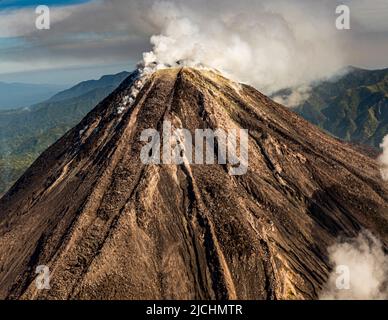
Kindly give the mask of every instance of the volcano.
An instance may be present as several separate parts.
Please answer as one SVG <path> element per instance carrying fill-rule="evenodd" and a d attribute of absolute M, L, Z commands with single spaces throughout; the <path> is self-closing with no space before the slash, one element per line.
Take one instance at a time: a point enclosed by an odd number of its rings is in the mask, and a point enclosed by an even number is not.
<path fill-rule="evenodd" d="M 0 298 L 7 299 L 246 299 L 316 299 L 324 286 L 332 269 L 327 250 L 340 236 L 355 237 L 362 229 L 368 229 L 380 238 L 386 249 L 388 244 L 388 187 L 381 180 L 378 163 L 369 156 L 330 136 L 249 86 L 235 83 L 214 71 L 181 67 L 159 70 L 148 76 L 140 87 L 137 82 L 139 75 L 136 71 L 114 92 L 85 117 L 80 124 L 45 151 L 0 201 Z M 245 175 L 229 175 L 229 164 L 142 164 L 140 154 L 145 143 L 140 138 L 143 131 L 151 128 L 161 132 L 164 121 L 169 121 L 175 128 L 185 128 L 193 134 L 196 129 L 239 128 L 248 130 L 249 165 Z M 50 290 L 36 287 L 36 268 L 43 265 L 50 269 Z"/>

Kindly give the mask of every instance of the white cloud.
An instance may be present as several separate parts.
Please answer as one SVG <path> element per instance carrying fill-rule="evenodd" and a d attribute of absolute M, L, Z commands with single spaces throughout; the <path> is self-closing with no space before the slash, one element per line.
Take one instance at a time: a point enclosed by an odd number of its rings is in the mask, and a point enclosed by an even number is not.
<path fill-rule="evenodd" d="M 278 103 L 291 108 L 297 107 L 307 100 L 310 96 L 312 88 L 309 86 L 305 85 L 301 85 L 293 89 L 292 88 L 290 93 L 288 92 L 285 94 L 280 94 L 273 97 L 273 100 Z"/>
<path fill-rule="evenodd" d="M 382 144 L 380 146 L 383 150 L 383 152 L 379 158 L 379 161 L 381 165 L 381 172 L 382 178 L 386 181 L 388 181 L 388 135 L 386 135 L 383 140 Z"/>
<path fill-rule="evenodd" d="M 9 10 L 0 13 L 0 37 L 15 37 L 26 36 L 32 34 L 37 31 L 35 24 L 36 19 L 38 16 L 35 12 L 35 8 L 28 8 L 26 9 L 22 9 L 9 11 Z M 65 6 L 67 7 L 51 8 L 50 13 L 50 21 L 52 25 L 54 25 L 59 22 L 68 19 L 75 11 L 80 9 L 80 6 Z"/>
<path fill-rule="evenodd" d="M 362 231 L 357 238 L 344 242 L 338 243 L 329 248 L 330 260 L 334 267 L 333 271 L 330 275 L 328 282 L 326 286 L 321 294 L 320 298 L 324 300 L 377 300 L 388 299 L 388 256 L 384 254 L 382 243 L 368 231 Z M 345 288 L 347 280 L 349 280 L 348 287 Z M 342 271 L 337 274 L 337 268 Z M 349 271 L 348 275 L 342 273 Z M 343 276 L 344 282 L 341 281 Z M 345 284 L 344 288 L 341 284 Z"/>
<path fill-rule="evenodd" d="M 324 15 L 318 14 L 319 10 L 327 12 L 326 5 L 305 5 L 303 11 L 282 1 L 275 4 L 269 1 L 259 3 L 249 2 L 250 6 L 239 6 L 224 0 L 223 5 L 207 7 L 205 1 L 197 1 L 194 5 L 169 2 L 156 2 L 151 9 L 150 16 L 161 31 L 150 39 L 153 45 L 153 57 L 160 63 L 173 64 L 177 61 L 184 60 L 194 63 L 201 63 L 220 70 L 237 80 L 251 84 L 268 93 L 287 87 L 299 86 L 332 74 L 343 65 L 343 55 L 337 46 L 335 34 L 337 30 L 333 27 L 334 13 L 331 20 Z"/>

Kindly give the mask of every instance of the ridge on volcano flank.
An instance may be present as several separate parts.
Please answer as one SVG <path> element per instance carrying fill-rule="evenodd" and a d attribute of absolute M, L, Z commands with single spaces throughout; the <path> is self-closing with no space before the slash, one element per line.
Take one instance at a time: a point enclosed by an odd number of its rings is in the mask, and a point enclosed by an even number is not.
<path fill-rule="evenodd" d="M 132 104 L 117 111 L 130 92 L 138 74 L 132 74 L 116 91 L 103 101 L 77 126 L 46 151 L 0 201 L 0 297 L 12 299 L 310 299 L 317 298 L 331 271 L 327 249 L 341 235 L 353 237 L 363 228 L 369 228 L 388 248 L 388 210 L 387 186 L 381 181 L 377 162 L 326 134 L 249 86 L 235 84 L 217 73 L 186 68 L 160 70 L 148 76 Z M 186 128 L 192 133 L 198 128 L 249 129 L 249 167 L 246 176 L 229 176 L 227 165 L 143 165 L 140 160 L 140 152 L 145 143 L 139 140 L 143 130 L 151 128 L 161 132 L 163 121 L 169 121 L 177 128 Z M 47 265 L 51 272 L 51 290 L 37 290 L 34 282 L 35 270 L 38 265 Z"/>

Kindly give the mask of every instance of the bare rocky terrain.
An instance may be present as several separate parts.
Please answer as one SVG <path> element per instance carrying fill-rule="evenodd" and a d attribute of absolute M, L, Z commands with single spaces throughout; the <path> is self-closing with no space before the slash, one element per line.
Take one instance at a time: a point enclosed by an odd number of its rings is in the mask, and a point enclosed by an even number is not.
<path fill-rule="evenodd" d="M 0 298 L 17 299 L 316 299 L 330 272 L 327 249 L 340 236 L 356 237 L 361 229 L 368 228 L 388 247 L 388 186 L 381 180 L 378 162 L 350 146 L 329 136 L 284 107 L 274 102 L 251 87 L 237 84 L 214 72 L 185 68 L 159 70 L 147 80 L 132 107 L 119 114 L 116 108 L 130 91 L 136 74 L 131 75 L 120 87 L 86 116 L 82 122 L 41 155 L 38 159 L 0 201 Z M 141 131 L 150 128 L 160 129 L 164 119 L 193 132 L 198 128 L 249 128 L 249 169 L 245 176 L 229 176 L 227 165 L 143 165 L 140 160 L 140 151 L 144 144 L 140 139 Z M 51 290 L 37 290 L 35 283 L 35 267 L 46 264 L 51 270 Z"/>

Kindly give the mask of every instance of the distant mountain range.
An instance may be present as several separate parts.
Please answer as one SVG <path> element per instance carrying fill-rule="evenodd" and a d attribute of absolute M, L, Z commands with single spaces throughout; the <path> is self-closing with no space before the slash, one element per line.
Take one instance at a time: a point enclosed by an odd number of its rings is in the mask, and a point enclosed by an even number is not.
<path fill-rule="evenodd" d="M 120 74 L 105 76 L 98 80 L 85 81 L 69 89 L 55 95 L 45 102 L 34 105 L 27 109 L 25 108 L 16 110 L 0 111 L 0 194 L 7 190 L 21 175 L 30 164 L 48 147 L 74 126 L 94 107 L 114 90 L 130 74 L 127 72 L 121 72 Z"/>
<path fill-rule="evenodd" d="M 120 73 L 112 75 L 106 75 L 102 76 L 99 80 L 91 80 L 82 82 L 67 90 L 60 92 L 49 99 L 49 102 L 55 102 L 67 100 L 79 97 L 85 94 L 93 91 L 100 90 L 100 89 L 105 90 L 108 88 L 112 89 L 112 91 L 119 86 L 122 81 L 127 77 L 128 77 L 129 73 L 124 71 Z"/>
<path fill-rule="evenodd" d="M 383 138 L 388 132 L 388 69 L 370 71 L 356 68 L 352 68 L 349 72 L 343 76 L 331 81 L 326 81 L 312 87 L 309 98 L 303 103 L 293 109 L 309 121 L 337 137 L 344 140 L 356 143 L 369 145 L 373 147 L 378 148 Z"/>
<path fill-rule="evenodd" d="M 67 86 L 59 85 L 33 84 L 17 83 L 8 83 L 0 82 L 0 110 L 14 109 L 18 108 L 27 107 L 45 100 L 49 98 L 60 91 L 65 89 Z"/>

